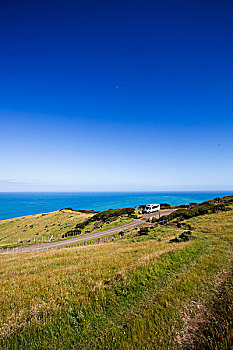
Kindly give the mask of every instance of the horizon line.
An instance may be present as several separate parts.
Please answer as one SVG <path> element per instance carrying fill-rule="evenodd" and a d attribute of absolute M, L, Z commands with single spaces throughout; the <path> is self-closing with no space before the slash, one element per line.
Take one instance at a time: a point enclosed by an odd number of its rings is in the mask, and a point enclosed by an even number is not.
<path fill-rule="evenodd" d="M 89 191 L 91 190 L 81 191 L 0 191 L 0 194 L 9 193 L 151 193 L 170 192 L 233 192 L 233 189 L 228 189 L 230 190 L 224 189 L 202 189 L 204 190 L 198 189 L 186 189 L 182 190 L 127 190 L 101 190 L 97 190 Z"/>

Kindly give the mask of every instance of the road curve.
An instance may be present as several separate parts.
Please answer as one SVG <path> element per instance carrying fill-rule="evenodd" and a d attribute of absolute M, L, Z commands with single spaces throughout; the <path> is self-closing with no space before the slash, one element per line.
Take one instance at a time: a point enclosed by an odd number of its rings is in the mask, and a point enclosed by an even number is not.
<path fill-rule="evenodd" d="M 4 249 L 0 250 L 0 254 L 22 253 L 25 252 L 34 252 L 46 250 L 60 247 L 87 241 L 94 239 L 99 238 L 117 233 L 126 229 L 133 228 L 139 226 L 144 223 L 146 219 L 150 216 L 154 216 L 158 217 L 160 215 L 157 213 L 155 214 L 146 214 L 143 219 L 136 219 L 130 223 L 126 224 L 110 229 L 81 236 L 77 236 L 72 238 L 61 241 L 52 242 L 44 243 L 40 243 L 32 245 L 15 247 L 15 248 Z M 162 214 L 160 216 L 169 215 L 173 210 L 168 210 L 160 213 Z"/>

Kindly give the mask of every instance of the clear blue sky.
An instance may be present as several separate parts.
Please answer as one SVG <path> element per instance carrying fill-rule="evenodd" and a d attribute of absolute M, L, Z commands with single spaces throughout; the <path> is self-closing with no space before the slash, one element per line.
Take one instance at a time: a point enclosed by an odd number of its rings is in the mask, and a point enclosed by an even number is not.
<path fill-rule="evenodd" d="M 176 1 L 139 1 L 135 0 L 81 1 L 11 1 L 2 0 L 0 6 L 0 191 L 56 191 L 167 190 L 229 190 L 233 188 L 233 2 L 228 0 Z"/>

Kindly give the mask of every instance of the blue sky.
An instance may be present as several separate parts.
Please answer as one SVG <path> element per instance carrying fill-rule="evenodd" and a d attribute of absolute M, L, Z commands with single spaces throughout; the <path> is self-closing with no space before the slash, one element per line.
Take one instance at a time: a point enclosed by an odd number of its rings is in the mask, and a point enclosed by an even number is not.
<path fill-rule="evenodd" d="M 119 1 L 1 1 L 0 14 L 0 191 L 75 191 L 228 190 L 233 189 L 233 8 L 233 3 L 229 1 Z"/>

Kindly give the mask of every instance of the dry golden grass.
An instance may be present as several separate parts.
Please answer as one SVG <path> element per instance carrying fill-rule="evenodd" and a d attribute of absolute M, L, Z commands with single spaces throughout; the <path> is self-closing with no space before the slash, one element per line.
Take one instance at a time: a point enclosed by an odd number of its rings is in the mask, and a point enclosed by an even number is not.
<path fill-rule="evenodd" d="M 225 212 L 220 212 L 216 214 L 206 215 L 201 216 L 190 219 L 186 222 L 190 223 L 193 228 L 197 231 L 205 233 L 210 233 L 213 235 L 218 236 L 222 238 L 226 238 L 232 240 L 233 236 L 233 210 L 229 211 Z M 231 206 L 232 208 L 233 209 L 233 206 Z"/>
<path fill-rule="evenodd" d="M 90 291 L 105 289 L 105 282 L 117 279 L 125 280 L 132 272 L 137 270 L 139 266 L 147 264 L 164 254 L 175 249 L 182 249 L 185 244 L 173 245 L 169 244 L 168 239 L 164 241 L 160 242 L 153 240 L 131 243 L 125 243 L 117 242 L 86 247 L 64 249 L 46 252 L 21 254 L 1 256 L 1 261 L 0 274 L 1 278 L 0 299 L 1 308 L 0 321 L 0 332 L 1 336 L 5 336 L 22 329 L 26 328 L 30 319 L 30 324 L 37 323 L 38 315 L 56 313 L 69 306 L 75 306 L 75 308 L 81 308 L 83 303 L 92 303 L 88 298 Z"/>
<path fill-rule="evenodd" d="M 232 259 L 232 251 L 230 245 L 233 236 L 232 223 L 232 211 L 194 218 L 188 221 L 192 226 L 194 239 L 184 243 L 169 243 L 169 240 L 180 233 L 171 228 L 156 228 L 149 236 L 133 237 L 126 237 L 121 240 L 109 243 L 84 247 L 77 247 L 33 253 L 25 253 L 0 256 L 0 336 L 5 349 L 23 349 L 26 341 L 34 349 L 89 349 L 91 340 L 94 349 L 118 349 L 153 348 L 160 349 L 177 348 L 176 339 L 177 329 L 182 329 L 180 310 L 192 300 L 201 300 L 206 298 L 217 274 L 224 270 L 229 270 L 229 263 Z"/>
<path fill-rule="evenodd" d="M 83 221 L 93 215 L 69 210 L 62 210 L 60 211 L 56 211 L 44 214 L 38 214 L 27 216 L 4 220 L 0 220 L 0 246 L 7 244 L 17 243 L 18 239 L 23 240 L 35 240 L 37 242 L 44 240 L 48 240 L 52 236 L 56 239 L 61 238 L 62 234 L 68 231 L 74 227 L 78 223 Z"/>

